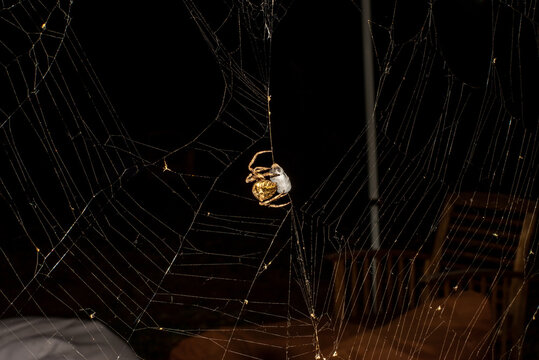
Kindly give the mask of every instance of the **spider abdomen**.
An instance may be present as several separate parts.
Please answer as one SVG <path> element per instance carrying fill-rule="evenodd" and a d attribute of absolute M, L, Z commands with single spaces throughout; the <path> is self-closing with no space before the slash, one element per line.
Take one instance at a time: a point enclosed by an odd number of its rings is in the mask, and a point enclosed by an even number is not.
<path fill-rule="evenodd" d="M 263 180 L 259 180 L 254 183 L 252 188 L 252 192 L 255 197 L 261 202 L 269 199 L 276 193 L 277 189 L 277 185 L 273 182 L 264 178 Z"/>

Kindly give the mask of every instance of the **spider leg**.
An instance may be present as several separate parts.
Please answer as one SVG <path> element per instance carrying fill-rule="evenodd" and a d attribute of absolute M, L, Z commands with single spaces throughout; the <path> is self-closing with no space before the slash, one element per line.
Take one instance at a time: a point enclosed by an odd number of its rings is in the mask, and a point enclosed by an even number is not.
<path fill-rule="evenodd" d="M 253 171 L 252 166 L 256 160 L 256 159 L 260 154 L 267 153 L 271 153 L 271 150 L 263 150 L 265 151 L 260 151 L 255 154 L 250 162 L 248 166 L 248 168 L 251 172 Z"/>
<path fill-rule="evenodd" d="M 255 174 L 261 178 L 272 177 L 275 176 L 272 173 L 268 172 L 264 173 L 257 173 Z"/>
<path fill-rule="evenodd" d="M 259 174 L 255 173 L 251 173 L 246 177 L 245 181 L 246 183 L 255 182 L 255 181 L 264 179 L 264 177 Z"/>
<path fill-rule="evenodd" d="M 268 204 L 264 206 L 267 206 L 273 208 L 278 208 L 286 206 L 290 204 L 292 202 L 287 202 L 287 203 L 275 205 L 276 204 Z"/>
<path fill-rule="evenodd" d="M 286 203 L 277 205 L 275 204 L 271 204 L 271 202 L 275 201 L 287 195 L 287 193 L 281 193 L 272 198 L 262 202 L 259 202 L 259 205 L 266 206 L 274 208 L 277 208 L 286 206 L 290 204 L 290 201 Z"/>
<path fill-rule="evenodd" d="M 267 177 L 271 177 L 276 176 L 269 172 L 265 173 L 262 173 L 253 171 L 252 173 L 248 175 L 245 181 L 247 183 L 252 182 L 258 180 L 262 180 L 266 178 Z M 255 168 L 255 170 L 258 169 L 267 169 L 265 168 Z"/>
<path fill-rule="evenodd" d="M 259 173 L 263 171 L 271 170 L 271 167 L 256 167 L 252 169 L 251 168 L 251 172 L 255 173 Z"/>

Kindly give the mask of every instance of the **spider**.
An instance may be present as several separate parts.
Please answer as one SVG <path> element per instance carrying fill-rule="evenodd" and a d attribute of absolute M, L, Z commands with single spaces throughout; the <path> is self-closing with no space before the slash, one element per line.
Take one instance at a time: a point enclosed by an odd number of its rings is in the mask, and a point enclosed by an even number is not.
<path fill-rule="evenodd" d="M 247 184 L 253 182 L 252 192 L 256 199 L 259 200 L 259 205 L 276 208 L 285 206 L 291 204 L 288 202 L 281 204 L 271 204 L 275 201 L 287 195 L 291 188 L 291 183 L 289 178 L 284 171 L 278 164 L 274 163 L 269 167 L 263 167 L 259 166 L 252 168 L 253 165 L 259 155 L 265 153 L 271 153 L 271 150 L 264 150 L 256 153 L 253 157 L 248 166 L 250 173 L 245 180 Z"/>

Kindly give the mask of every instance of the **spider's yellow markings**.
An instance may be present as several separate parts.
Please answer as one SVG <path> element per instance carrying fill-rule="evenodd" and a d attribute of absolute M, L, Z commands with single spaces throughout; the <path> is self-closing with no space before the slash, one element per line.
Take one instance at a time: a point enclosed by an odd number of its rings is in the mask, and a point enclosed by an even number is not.
<path fill-rule="evenodd" d="M 265 201 L 269 199 L 276 193 L 277 189 L 277 185 L 270 180 L 264 179 L 265 180 L 260 180 L 254 183 L 252 188 L 252 192 L 255 197 L 261 202 Z"/>

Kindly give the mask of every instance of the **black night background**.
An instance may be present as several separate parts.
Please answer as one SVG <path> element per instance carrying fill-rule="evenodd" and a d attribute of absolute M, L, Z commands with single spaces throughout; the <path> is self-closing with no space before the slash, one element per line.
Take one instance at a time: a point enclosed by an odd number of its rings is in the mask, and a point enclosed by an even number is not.
<path fill-rule="evenodd" d="M 110 105 L 102 105 L 89 87 L 72 87 L 70 95 L 56 93 L 56 98 L 74 98 L 74 108 L 67 106 L 57 112 L 83 118 L 95 108 L 108 108 L 123 128 L 118 134 L 107 117 L 87 116 L 108 130 L 94 133 L 97 145 L 88 141 L 85 146 L 121 148 L 119 155 L 78 156 L 69 145 L 79 136 L 56 114 L 53 102 L 39 105 L 43 118 L 54 117 L 35 133 L 60 133 L 56 152 L 66 153 L 67 163 L 84 163 L 59 176 L 69 183 L 92 177 L 89 168 L 110 161 L 124 171 L 111 177 L 107 169 L 94 184 L 108 184 L 72 196 L 84 213 L 80 222 L 59 199 L 68 187 L 58 188 L 47 159 L 54 158 L 39 147 L 46 135 L 20 136 L 31 128 L 8 120 L 8 109 L 25 108 L 27 102 L 0 100 L 3 150 L 0 166 L 0 230 L 4 235 L 0 271 L 11 274 L 1 286 L 0 317 L 39 315 L 60 317 L 86 314 L 88 309 L 78 309 L 76 298 L 101 285 L 92 268 L 125 268 L 148 280 L 113 280 L 106 290 L 155 285 L 153 302 L 144 310 L 119 300 L 126 308 L 104 318 L 124 337 L 142 358 L 163 359 L 185 333 L 156 331 L 154 321 L 165 328 L 184 329 L 177 321 L 188 321 L 190 329 L 204 330 L 217 326 L 230 326 L 239 305 L 230 300 L 217 312 L 215 303 L 201 301 L 207 313 L 197 312 L 181 295 L 233 298 L 252 284 L 244 279 L 243 268 L 199 266 L 174 271 L 206 279 L 200 283 L 188 278 L 179 280 L 151 274 L 153 261 L 159 270 L 197 264 L 188 254 L 202 254 L 196 261 L 207 261 L 214 252 L 248 253 L 229 261 L 252 267 L 250 255 L 264 253 L 266 244 L 227 241 L 237 229 L 239 236 L 265 235 L 266 220 L 272 229 L 268 239 L 282 246 L 281 251 L 266 250 L 274 259 L 275 273 L 252 285 L 254 297 L 286 296 L 290 288 L 304 289 L 292 278 L 301 272 L 292 265 L 285 246 L 299 227 L 310 240 L 307 250 L 325 246 L 324 252 L 346 237 L 357 248 L 369 248 L 369 201 L 364 107 L 365 101 L 360 1 L 284 1 L 270 41 L 250 38 L 244 17 L 248 10 L 228 12 L 231 3 L 251 4 L 244 1 L 201 1 L 196 5 L 223 43 L 238 45 L 224 50 L 235 59 L 244 50 L 243 66 L 260 88 L 271 93 L 271 137 L 255 120 L 237 128 L 257 140 L 245 145 L 227 132 L 225 119 L 243 120 L 236 114 L 252 114 L 253 119 L 266 119 L 266 114 L 247 102 L 235 104 L 237 75 L 232 74 L 233 65 L 223 62 L 183 2 L 94 1 L 73 1 L 70 7 L 68 36 L 83 52 L 61 52 L 57 65 L 65 80 L 78 79 L 78 56 L 90 65 Z M 372 1 L 372 19 L 380 196 L 376 203 L 380 206 L 383 244 L 416 251 L 431 251 L 433 235 L 446 193 L 462 191 L 516 193 L 534 201 L 538 195 L 535 139 L 539 114 L 539 70 L 537 18 L 515 16 L 532 6 L 480 0 L 392 1 Z M 251 197 L 251 186 L 244 181 L 252 154 L 272 146 L 275 158 L 292 180 L 290 217 L 280 222 L 289 210 L 260 207 Z M 30 174 L 43 181 L 44 217 L 71 224 L 84 243 L 73 240 L 73 246 L 55 242 L 66 229 L 40 221 L 20 226 L 38 207 L 32 187 L 17 186 L 26 180 L 7 171 L 20 158 L 13 149 L 18 147 Z M 35 271 L 37 248 L 51 249 L 61 277 L 50 276 Z M 537 308 L 537 264 L 529 260 L 528 318 Z M 221 228 L 204 238 L 210 226 L 198 218 L 222 212 L 233 230 Z M 332 271 L 312 270 L 320 283 L 318 297 L 327 295 Z M 31 93 L 1 77 L 0 93 Z M 14 67 L 15 52 L 2 51 L 2 63 L 8 74 Z M 211 283 L 223 275 L 239 280 L 225 289 Z M 324 217 L 324 236 L 315 237 L 317 223 L 310 220 Z M 166 289 L 179 288 L 180 296 L 169 304 Z M 526 331 L 526 344 L 537 335 L 536 321 Z M 7 29 L 11 12 L 3 3 L 2 26 Z M 84 196 L 93 193 L 91 213 L 86 215 Z M 289 302 L 297 305 L 306 297 L 299 289 Z M 6 30 L 0 30 L 4 47 L 13 49 Z M 114 308 L 114 303 L 89 296 L 87 300 Z M 198 209 L 191 198 L 210 194 Z M 132 324 L 137 310 L 147 329 Z M 164 240 L 143 245 L 138 236 Z M 535 355 L 538 345 L 525 345 L 526 354 Z M 225 164 L 215 176 L 211 160 Z M 46 233 L 43 247 L 32 241 Z M 20 281 L 33 283 L 23 293 Z M 188 190 L 179 190 L 180 177 Z M 514 161 L 524 151 L 531 155 Z M 411 189 L 394 196 L 396 189 Z M 225 130 L 206 131 L 221 125 Z M 136 300 L 136 289 L 128 295 Z M 267 313 L 282 311 L 269 307 Z M 510 118 L 509 126 L 500 119 Z"/>

